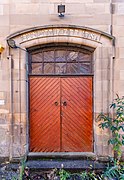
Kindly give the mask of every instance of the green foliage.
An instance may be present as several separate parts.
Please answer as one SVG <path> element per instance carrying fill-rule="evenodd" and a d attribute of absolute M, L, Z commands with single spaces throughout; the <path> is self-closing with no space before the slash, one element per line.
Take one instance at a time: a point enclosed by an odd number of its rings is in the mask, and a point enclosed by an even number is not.
<path fill-rule="evenodd" d="M 60 180 L 65 180 L 70 177 L 70 173 L 66 171 L 63 169 L 62 168 L 59 172 Z"/>
<path fill-rule="evenodd" d="M 87 172 L 82 172 L 81 175 L 82 180 L 85 180 L 87 176 Z"/>
<path fill-rule="evenodd" d="M 109 167 L 108 167 L 104 173 L 103 176 L 105 178 L 110 178 L 108 179 L 113 178 L 119 178 L 120 174 L 120 170 L 118 165 L 115 166 Z"/>
<path fill-rule="evenodd" d="M 21 162 L 20 171 L 19 176 L 19 180 L 23 180 L 23 176 L 25 168 L 25 164 L 26 160 L 25 157 L 22 157 Z"/>
<path fill-rule="evenodd" d="M 104 130 L 105 128 L 110 130 L 112 132 L 112 136 L 109 140 L 108 143 L 112 145 L 113 145 L 113 150 L 117 153 L 117 157 L 120 158 L 122 153 L 121 148 L 123 144 L 124 146 L 124 135 L 119 131 L 123 131 L 124 133 L 124 97 L 120 98 L 119 98 L 118 94 L 117 97 L 110 106 L 110 110 L 112 107 L 113 111 L 113 118 L 111 114 L 107 115 L 103 114 L 105 113 L 100 113 L 100 116 L 99 114 L 98 118 L 103 121 L 99 124 L 99 127 L 103 129 Z"/>
<path fill-rule="evenodd" d="M 124 174 L 121 174 L 119 178 L 119 180 L 124 180 Z"/>
<path fill-rule="evenodd" d="M 19 180 L 15 177 L 12 177 L 12 180 Z"/>
<path fill-rule="evenodd" d="M 87 170 L 80 173 L 72 173 L 65 171 L 67 170 L 62 169 L 60 170 L 59 171 L 60 180 L 67 180 L 73 178 L 71 179 L 76 179 L 80 177 L 82 180 L 102 180 L 102 176 L 100 175 L 96 175 L 94 171 L 90 170 L 91 171 Z"/>
<path fill-rule="evenodd" d="M 107 168 L 106 169 L 101 176 L 102 176 L 103 179 L 112 180 L 114 179 L 119 180 L 124 180 L 124 168 L 123 163 L 118 161 L 119 160 L 113 159 L 113 161 L 110 161 Z"/>
<path fill-rule="evenodd" d="M 104 172 L 99 173 L 99 174 L 94 172 L 94 170 L 90 169 L 88 169 L 80 173 L 73 173 L 67 172 L 67 171 L 63 169 L 59 170 L 60 180 L 67 180 L 71 179 L 75 180 L 79 178 L 79 179 L 84 180 L 124 180 L 124 168 L 123 164 L 119 163 L 117 160 L 113 160 L 109 162 L 108 166 L 105 170 Z"/>

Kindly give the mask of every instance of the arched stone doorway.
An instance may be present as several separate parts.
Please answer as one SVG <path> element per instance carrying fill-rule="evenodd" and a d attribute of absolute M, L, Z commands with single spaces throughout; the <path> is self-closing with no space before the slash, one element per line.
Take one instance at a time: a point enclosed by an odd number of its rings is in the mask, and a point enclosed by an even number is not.
<path fill-rule="evenodd" d="M 30 54 L 29 73 L 29 77 L 30 107 L 30 111 L 29 115 L 30 119 L 29 126 L 30 124 L 30 152 L 93 152 L 93 86 L 93 70 L 92 63 L 93 59 L 92 57 L 93 49 L 87 47 L 83 48 L 79 47 L 75 45 L 60 44 L 47 44 L 48 47 L 43 47 L 43 46 L 38 49 L 32 50 L 28 49 Z"/>
<path fill-rule="evenodd" d="M 28 54 L 32 54 L 37 51 L 39 54 L 39 49 L 47 48 L 54 44 L 54 48 L 60 44 L 63 44 L 73 49 L 77 48 L 76 53 L 80 48 L 82 53 L 87 52 L 93 53 L 92 60 L 90 66 L 85 64 L 85 70 L 92 70 L 84 74 L 80 74 L 83 72 L 81 66 L 79 66 L 80 62 L 74 62 L 78 64 L 78 66 L 76 66 L 79 71 L 76 70 L 77 74 L 69 74 L 68 65 L 64 67 L 66 67 L 64 71 L 62 69 L 62 62 L 58 62 L 61 66 L 57 66 L 58 70 L 58 74 L 55 74 L 56 70 L 56 66 L 50 65 L 50 69 L 54 69 L 53 74 L 42 75 L 42 79 L 46 76 L 52 78 L 52 76 L 59 77 L 59 82 L 63 78 L 63 83 L 65 79 L 70 80 L 69 78 L 74 76 L 74 80 L 78 78 L 84 79 L 83 77 L 90 79 L 90 87 L 92 83 L 93 85 L 91 90 L 93 99 L 92 113 L 93 117 L 92 119 L 93 123 L 90 133 L 93 136 L 90 140 L 92 148 L 83 150 L 85 152 L 93 152 L 95 156 L 107 156 L 112 154 L 111 147 L 108 147 L 107 141 L 109 137 L 109 133 L 104 132 L 98 128 L 98 123 L 96 120 L 97 115 L 102 111 L 107 113 L 108 109 L 106 108 L 113 98 L 113 66 L 113 56 L 114 42 L 113 44 L 114 37 L 113 37 L 106 33 L 89 28 L 83 27 L 63 25 L 58 26 L 52 26 L 38 27 L 32 28 L 15 33 L 9 36 L 7 39 L 14 39 L 16 42 L 18 48 L 9 50 L 12 55 L 14 66 L 12 70 L 14 76 L 15 77 L 11 76 L 12 87 L 13 85 L 12 92 L 13 96 L 11 97 L 12 105 L 14 110 L 12 115 L 9 117 L 13 120 L 11 117 L 14 117 L 14 121 L 12 123 L 13 129 L 11 136 L 15 140 L 11 141 L 11 145 L 12 156 L 17 157 L 26 153 L 29 154 L 30 152 L 30 132 L 29 99 L 30 94 L 28 89 L 29 85 L 29 79 L 28 72 L 31 72 L 30 66 L 28 66 L 29 62 Z M 71 151 L 80 152 L 81 156 L 82 151 L 76 150 L 71 150 L 65 149 L 64 151 L 68 151 L 67 153 Z M 42 74 L 43 71 L 47 72 L 47 68 L 46 69 L 42 68 Z M 48 63 L 45 62 L 45 67 L 49 67 Z M 62 71 L 67 73 L 63 77 Z M 54 101 L 54 107 L 59 108 L 55 104 L 56 101 Z M 81 89 L 76 84 L 76 89 Z M 34 74 L 39 78 L 40 74 Z M 44 149 L 38 151 L 44 153 Z M 68 105 L 63 108 L 67 109 Z M 50 151 L 55 153 L 55 151 L 49 150 Z M 93 80 L 91 79 L 94 74 Z M 88 67 L 93 67 L 91 69 Z M 18 134 L 16 133 L 18 129 Z"/>

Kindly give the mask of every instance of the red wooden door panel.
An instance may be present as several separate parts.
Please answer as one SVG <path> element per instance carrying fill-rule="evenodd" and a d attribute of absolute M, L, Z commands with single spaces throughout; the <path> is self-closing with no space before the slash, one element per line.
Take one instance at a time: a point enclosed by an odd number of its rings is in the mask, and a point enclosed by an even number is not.
<path fill-rule="evenodd" d="M 90 77 L 59 78 L 37 77 L 30 77 L 30 151 L 35 152 L 61 152 L 59 151 L 66 152 L 93 152 L 92 135 L 92 78 Z M 54 103 L 57 102 L 57 104 Z"/>
<path fill-rule="evenodd" d="M 93 151 L 92 138 L 93 138 L 92 133 L 92 78 L 90 77 L 79 77 L 75 78 L 63 78 L 61 81 L 62 97 L 62 147 L 61 151 L 66 152 L 91 152 Z"/>
<path fill-rule="evenodd" d="M 60 151 L 60 100 L 60 79 L 58 78 L 52 78 L 30 77 L 30 151 L 35 152 L 56 152 Z M 59 103 L 58 106 L 55 102 Z"/>

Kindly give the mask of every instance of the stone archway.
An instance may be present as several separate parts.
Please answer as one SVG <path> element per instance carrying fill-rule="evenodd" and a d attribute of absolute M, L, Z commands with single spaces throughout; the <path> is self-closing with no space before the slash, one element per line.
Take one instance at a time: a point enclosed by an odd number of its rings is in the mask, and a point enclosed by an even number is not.
<path fill-rule="evenodd" d="M 16 43 L 19 48 L 17 49 L 11 49 L 11 53 L 13 54 L 13 58 L 15 65 L 15 69 L 17 70 L 17 74 L 19 74 L 19 88 L 18 92 L 19 92 L 21 98 L 17 99 L 20 109 L 20 111 L 15 111 L 15 121 L 17 121 L 17 125 L 20 129 L 20 137 L 21 141 L 14 144 L 13 145 L 14 156 L 20 156 L 17 152 L 17 146 L 21 146 L 21 154 L 28 153 L 29 139 L 27 134 L 29 130 L 28 127 L 28 118 L 27 114 L 29 110 L 27 105 L 26 98 L 28 101 L 28 91 L 26 90 L 28 87 L 28 80 L 26 74 L 25 63 L 27 66 L 28 62 L 26 64 L 27 55 L 26 50 L 31 47 L 36 48 L 39 46 L 46 45 L 53 43 L 66 43 L 76 45 L 80 47 L 85 47 L 89 48 L 94 49 L 93 63 L 94 65 L 94 97 L 94 129 L 94 155 L 107 156 L 110 151 L 107 144 L 107 139 L 108 135 L 102 134 L 98 128 L 95 118 L 102 109 L 105 113 L 107 111 L 106 107 L 112 97 L 111 89 L 112 87 L 112 77 L 108 75 L 111 74 L 112 67 L 113 45 L 114 37 L 106 33 L 89 28 L 83 27 L 63 25 L 58 26 L 53 26 L 37 27 L 24 30 L 13 34 L 7 37 L 7 39 L 14 39 Z M 14 85 L 18 79 L 18 75 L 13 81 Z M 14 91 L 14 95 L 16 98 L 16 94 Z M 102 141 L 106 138 L 106 142 Z M 18 118 L 21 120 L 18 122 Z M 26 143 L 26 148 L 25 146 Z"/>

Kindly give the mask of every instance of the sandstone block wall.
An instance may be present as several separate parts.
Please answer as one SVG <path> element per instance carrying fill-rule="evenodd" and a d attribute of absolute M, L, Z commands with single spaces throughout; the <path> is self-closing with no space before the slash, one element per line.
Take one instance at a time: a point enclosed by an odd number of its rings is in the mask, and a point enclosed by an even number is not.
<path fill-rule="evenodd" d="M 105 47 L 99 46 L 96 53 L 94 53 L 95 69 L 95 82 L 94 88 L 96 93 L 94 95 L 94 103 L 95 101 L 94 111 L 95 153 L 102 156 L 112 154 L 111 149 L 107 144 L 107 140 L 109 136 L 109 132 L 102 132 L 100 131 L 95 120 L 100 111 L 108 112 L 107 106 L 115 96 L 116 93 L 123 97 L 124 93 L 124 35 L 123 31 L 124 27 L 124 0 L 63 0 L 60 2 L 60 0 L 0 0 L 0 44 L 5 48 L 0 57 L 0 138 L 0 157 L 17 157 L 23 154 L 27 151 L 28 147 L 26 144 L 28 142 L 26 122 L 27 115 L 26 102 L 26 68 L 25 55 L 19 50 L 10 50 L 6 42 L 6 39 L 8 35 L 27 28 L 39 26 L 54 25 L 60 26 L 62 24 L 68 25 L 83 26 L 100 30 L 111 35 L 115 36 L 115 47 Z M 65 5 L 66 12 L 64 18 L 60 18 L 58 15 L 57 8 L 61 2 Z M 112 80 L 109 84 L 110 76 Z"/>

